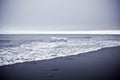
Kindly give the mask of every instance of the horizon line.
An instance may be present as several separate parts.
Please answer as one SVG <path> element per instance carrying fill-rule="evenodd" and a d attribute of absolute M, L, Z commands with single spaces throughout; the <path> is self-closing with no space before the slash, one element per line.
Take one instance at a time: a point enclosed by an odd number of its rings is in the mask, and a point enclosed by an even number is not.
<path fill-rule="evenodd" d="M 33 30 L 29 31 L 23 31 L 25 30 L 21 31 L 5 31 L 0 33 L 1 34 L 120 34 L 120 30 L 88 30 L 74 31 L 31 31 Z"/>

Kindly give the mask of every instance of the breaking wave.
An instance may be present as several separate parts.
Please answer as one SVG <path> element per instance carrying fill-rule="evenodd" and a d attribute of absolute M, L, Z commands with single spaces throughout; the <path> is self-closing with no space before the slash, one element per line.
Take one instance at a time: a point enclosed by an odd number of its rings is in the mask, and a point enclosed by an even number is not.
<path fill-rule="evenodd" d="M 99 50 L 99 49 L 107 47 L 111 47 L 120 46 L 120 41 L 118 40 L 111 40 L 103 39 L 93 38 L 79 39 L 81 38 L 77 39 L 73 39 L 61 38 L 57 38 L 54 37 L 50 38 L 50 40 L 41 42 L 37 41 L 35 43 L 35 41 L 30 43 L 18 45 L 18 46 L 2 48 L 0 50 L 0 66 L 12 64 L 25 62 L 41 60 L 52 59 L 52 58 L 68 56 L 72 55 L 76 55 L 81 53 L 85 53 L 87 52 Z"/>

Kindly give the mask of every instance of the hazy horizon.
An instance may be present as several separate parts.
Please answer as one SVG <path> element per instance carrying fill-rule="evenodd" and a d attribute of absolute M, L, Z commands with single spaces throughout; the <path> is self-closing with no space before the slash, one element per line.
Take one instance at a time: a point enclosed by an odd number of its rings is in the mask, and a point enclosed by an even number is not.
<path fill-rule="evenodd" d="M 17 30 L 18 31 L 10 31 L 0 32 L 0 34 L 120 34 L 120 30 L 89 30 L 75 31 L 38 31 L 40 30 L 32 31 L 34 30 L 28 31 L 24 31 L 26 30 L 21 31 Z"/>

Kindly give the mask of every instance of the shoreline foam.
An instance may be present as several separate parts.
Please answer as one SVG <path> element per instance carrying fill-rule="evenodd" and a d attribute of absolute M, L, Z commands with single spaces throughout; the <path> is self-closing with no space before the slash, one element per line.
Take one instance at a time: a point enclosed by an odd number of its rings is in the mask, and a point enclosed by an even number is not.
<path fill-rule="evenodd" d="M 76 39 L 69 40 L 66 42 L 48 42 L 50 41 L 46 42 L 32 42 L 28 44 L 23 44 L 19 46 L 12 47 L 0 49 L 0 66 L 13 64 L 18 63 L 20 63 L 32 61 L 44 60 L 51 59 L 58 57 L 62 57 L 74 55 L 77 55 L 81 53 L 84 53 L 98 50 L 103 48 L 110 47 L 120 46 L 120 41 L 112 40 L 97 39 L 93 38 L 95 39 L 90 39 L 84 40 L 78 39 L 74 40 Z"/>

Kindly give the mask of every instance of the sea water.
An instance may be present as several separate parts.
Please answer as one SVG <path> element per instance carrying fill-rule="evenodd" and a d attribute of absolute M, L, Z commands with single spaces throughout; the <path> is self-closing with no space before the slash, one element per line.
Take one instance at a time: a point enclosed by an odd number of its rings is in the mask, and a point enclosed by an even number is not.
<path fill-rule="evenodd" d="M 92 35 L 84 34 L 1 34 L 0 37 L 0 66 L 13 64 L 18 63 L 20 63 L 32 61 L 43 60 L 50 59 L 58 57 L 63 57 L 68 56 L 75 55 L 92 51 L 95 51 L 103 48 L 110 47 L 120 46 L 120 35 L 98 35 L 90 34 Z"/>

